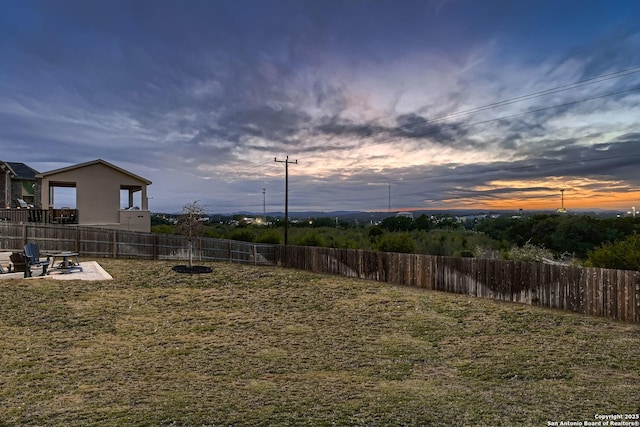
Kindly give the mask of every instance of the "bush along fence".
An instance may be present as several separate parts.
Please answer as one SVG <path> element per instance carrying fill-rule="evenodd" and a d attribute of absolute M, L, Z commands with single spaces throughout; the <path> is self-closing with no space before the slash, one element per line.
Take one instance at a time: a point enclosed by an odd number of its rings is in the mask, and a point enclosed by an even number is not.
<path fill-rule="evenodd" d="M 408 286 L 547 307 L 633 322 L 640 322 L 640 272 L 526 262 L 375 252 L 341 249 L 289 246 L 279 247 L 278 262 L 283 266 L 311 271 L 379 281 Z"/>
<path fill-rule="evenodd" d="M 310 271 L 378 281 L 408 286 L 547 307 L 627 321 L 640 323 L 640 271 L 631 271 L 473 258 L 462 258 L 311 247 L 269 245 L 209 238 L 198 238 L 193 241 L 194 261 L 223 261 L 249 264 L 276 265 Z M 73 226 L 0 223 L 0 251 L 20 251 L 27 242 L 37 243 L 42 251 L 73 251 L 85 256 L 100 257 L 187 260 L 189 243 L 187 237 Z"/>

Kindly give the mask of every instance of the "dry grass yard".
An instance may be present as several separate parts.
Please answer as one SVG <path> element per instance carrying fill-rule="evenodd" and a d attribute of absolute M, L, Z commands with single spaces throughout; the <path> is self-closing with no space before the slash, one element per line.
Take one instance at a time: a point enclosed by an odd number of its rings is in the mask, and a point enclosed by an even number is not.
<path fill-rule="evenodd" d="M 548 421 L 594 421 L 594 415 L 634 413 L 640 402 L 640 325 L 545 309 L 283 269 L 215 263 L 211 274 L 189 276 L 170 271 L 175 263 L 128 260 L 98 260 L 115 279 L 111 281 L 0 280 L 0 426 L 199 426 L 203 425 L 266 426 L 394 425 L 473 426 L 546 426 Z"/>

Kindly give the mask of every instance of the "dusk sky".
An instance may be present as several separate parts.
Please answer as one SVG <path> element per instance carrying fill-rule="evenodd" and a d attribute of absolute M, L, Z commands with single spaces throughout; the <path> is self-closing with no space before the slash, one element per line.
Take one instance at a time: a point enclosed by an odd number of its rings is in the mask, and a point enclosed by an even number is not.
<path fill-rule="evenodd" d="M 179 212 L 184 205 L 197 199 L 210 213 L 262 212 L 264 187 L 267 211 L 283 211 L 285 167 L 273 159 L 298 161 L 289 166 L 290 211 L 388 210 L 396 211 L 414 209 L 552 209 L 560 207 L 560 189 L 564 189 L 565 208 L 640 209 L 640 1 L 503 0 L 377 0 L 205 1 L 123 0 L 0 0 L 0 160 L 25 163 L 41 172 L 101 158 L 154 182 L 149 188 L 149 206 L 153 212 Z"/>

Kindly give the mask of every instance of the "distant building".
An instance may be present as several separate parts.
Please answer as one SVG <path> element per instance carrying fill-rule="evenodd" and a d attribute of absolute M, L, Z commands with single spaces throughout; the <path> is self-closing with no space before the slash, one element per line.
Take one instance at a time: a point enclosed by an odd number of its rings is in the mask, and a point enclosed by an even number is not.
<path fill-rule="evenodd" d="M 398 212 L 396 215 L 396 217 L 400 217 L 404 218 L 413 219 L 413 214 L 410 212 Z"/>

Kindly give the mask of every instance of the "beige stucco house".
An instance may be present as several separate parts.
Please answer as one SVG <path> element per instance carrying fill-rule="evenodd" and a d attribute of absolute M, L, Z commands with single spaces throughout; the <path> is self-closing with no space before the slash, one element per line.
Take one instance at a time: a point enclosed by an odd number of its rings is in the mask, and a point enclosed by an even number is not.
<path fill-rule="evenodd" d="M 78 216 L 72 222 L 86 226 L 96 226 L 135 231 L 150 232 L 150 212 L 148 208 L 147 187 L 152 182 L 100 159 L 46 172 L 36 174 L 38 195 L 43 209 L 53 210 L 55 190 L 56 187 L 76 188 L 76 207 L 73 214 Z"/>

